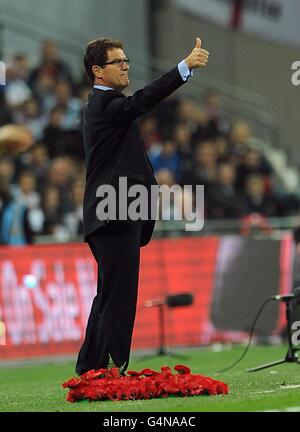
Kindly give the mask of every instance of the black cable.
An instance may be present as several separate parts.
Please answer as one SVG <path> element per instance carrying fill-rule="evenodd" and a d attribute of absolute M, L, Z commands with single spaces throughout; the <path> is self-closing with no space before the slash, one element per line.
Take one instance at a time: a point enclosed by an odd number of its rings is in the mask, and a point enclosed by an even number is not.
<path fill-rule="evenodd" d="M 250 331 L 250 336 L 248 344 L 246 348 L 241 357 L 230 366 L 219 371 L 217 371 L 217 373 L 221 373 L 226 371 L 234 367 L 235 366 L 244 358 L 248 351 L 250 347 L 253 336 L 254 330 L 259 317 L 264 308 L 269 301 L 274 300 L 274 298 L 269 298 L 267 299 L 266 299 L 260 308 L 256 316 Z"/>

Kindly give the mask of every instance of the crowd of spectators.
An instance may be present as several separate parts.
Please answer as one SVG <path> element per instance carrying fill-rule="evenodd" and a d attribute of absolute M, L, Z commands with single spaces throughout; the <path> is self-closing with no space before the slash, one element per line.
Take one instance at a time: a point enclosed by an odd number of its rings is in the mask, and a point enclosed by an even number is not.
<path fill-rule="evenodd" d="M 54 241 L 66 241 L 82 234 L 82 208 L 85 180 L 84 156 L 80 123 L 82 108 L 87 99 L 90 86 L 85 77 L 76 82 L 70 68 L 60 57 L 58 47 L 54 41 L 48 39 L 41 44 L 40 62 L 33 68 L 26 54 L 15 54 L 7 66 L 7 84 L 0 89 L 0 243 L 5 244 L 16 244 L 33 242 L 36 235 L 52 235 Z M 205 197 L 205 217 L 213 219 L 238 219 L 253 212 L 268 217 L 279 217 L 288 215 L 298 210 L 298 199 L 284 192 L 278 181 L 271 165 L 263 154 L 257 147 L 249 124 L 244 119 L 231 123 L 222 110 L 220 96 L 208 89 L 197 101 L 174 95 L 170 97 L 141 119 L 141 126 L 147 152 L 160 185 L 190 185 L 194 188 L 184 194 L 184 203 L 195 203 L 196 185 L 204 185 Z M 173 197 L 173 216 L 177 211 L 177 199 Z"/>

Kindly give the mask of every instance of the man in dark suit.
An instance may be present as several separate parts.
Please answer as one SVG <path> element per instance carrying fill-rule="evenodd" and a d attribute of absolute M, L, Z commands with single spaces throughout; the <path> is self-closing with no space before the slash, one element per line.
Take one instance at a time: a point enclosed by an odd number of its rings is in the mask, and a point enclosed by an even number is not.
<path fill-rule="evenodd" d="M 128 72 L 129 64 L 120 41 L 103 38 L 90 42 L 87 47 L 84 58 L 85 69 L 93 87 L 84 113 L 83 132 L 87 173 L 83 212 L 84 236 L 98 264 L 98 279 L 97 294 L 93 301 L 91 312 L 88 321 L 85 338 L 78 356 L 76 371 L 79 375 L 91 369 L 118 367 L 123 374 L 128 366 L 132 334 L 136 310 L 140 252 L 140 247 L 146 245 L 150 240 L 154 227 L 155 220 L 149 216 L 146 221 L 142 218 L 134 220 L 120 218 L 120 207 L 116 212 L 117 218 L 99 217 L 99 187 L 106 185 L 114 186 L 118 203 L 119 193 L 118 186 L 120 177 L 126 178 L 129 187 L 137 184 L 145 186 L 148 191 L 157 184 L 148 158 L 146 154 L 137 119 L 152 108 L 186 82 L 194 68 L 204 67 L 208 60 L 208 52 L 201 48 L 201 40 L 197 38 L 196 46 L 188 56 L 174 68 L 129 97 L 121 93 L 129 84 Z"/>

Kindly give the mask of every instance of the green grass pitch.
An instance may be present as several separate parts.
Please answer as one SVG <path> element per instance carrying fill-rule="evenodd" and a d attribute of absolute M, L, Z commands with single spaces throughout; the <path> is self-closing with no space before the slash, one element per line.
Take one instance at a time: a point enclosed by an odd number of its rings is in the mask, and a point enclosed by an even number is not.
<path fill-rule="evenodd" d="M 187 358 L 185 360 L 172 357 L 157 357 L 149 359 L 144 359 L 132 355 L 129 369 L 140 370 L 146 367 L 158 370 L 164 365 L 173 366 L 177 364 L 186 364 L 191 368 L 193 373 L 204 374 L 223 381 L 229 385 L 230 393 L 226 396 L 210 396 L 172 397 L 148 400 L 128 401 L 115 402 L 107 401 L 69 403 L 64 399 L 68 390 L 61 387 L 61 383 L 74 375 L 74 361 L 55 362 L 44 364 L 40 364 L 17 366 L 0 366 L 0 412 L 33 412 L 37 411 L 50 412 L 82 411 L 107 412 L 215 412 L 271 411 L 275 410 L 286 411 L 300 411 L 300 365 L 295 363 L 279 365 L 259 372 L 247 373 L 245 369 L 285 357 L 287 346 L 279 346 L 253 346 L 241 363 L 229 371 L 222 373 L 217 373 L 217 371 L 230 365 L 242 354 L 244 347 L 225 348 L 219 351 L 215 351 L 210 348 L 186 351 Z"/>

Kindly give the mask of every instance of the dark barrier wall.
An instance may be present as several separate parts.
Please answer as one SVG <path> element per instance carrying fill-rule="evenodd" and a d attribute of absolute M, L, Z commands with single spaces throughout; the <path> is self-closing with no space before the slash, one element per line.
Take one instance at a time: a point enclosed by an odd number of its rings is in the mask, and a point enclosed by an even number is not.
<path fill-rule="evenodd" d="M 291 289 L 292 265 L 291 253 L 292 249 L 292 238 L 288 235 L 279 240 L 254 240 L 237 236 L 165 239 L 153 240 L 150 245 L 142 250 L 138 306 L 132 348 L 157 348 L 159 344 L 158 325 L 158 307 L 145 307 L 145 302 L 149 300 L 164 300 L 167 295 L 183 293 L 193 293 L 194 300 L 192 305 L 169 309 L 165 306 L 167 346 L 189 345 L 194 346 L 219 341 L 240 341 L 246 337 L 258 308 L 266 298 L 277 293 L 288 293 Z M 96 266 L 86 244 L 69 244 L 67 245 L 32 246 L 15 248 L 0 247 L 0 315 L 2 323 L 0 327 L 0 359 L 17 358 L 76 353 L 82 341 L 92 300 L 96 291 Z M 276 334 L 285 327 L 284 311 L 278 303 L 274 303 L 265 312 L 258 326 L 258 334 Z"/>
<path fill-rule="evenodd" d="M 252 239 L 232 237 L 225 237 L 220 242 L 216 266 L 211 315 L 214 326 L 221 329 L 247 331 L 251 328 L 258 306 L 263 303 L 266 298 L 277 295 L 281 272 L 280 265 L 282 243 L 267 239 L 259 241 Z M 275 302 L 268 305 L 268 311 L 262 315 L 256 327 L 256 333 L 269 335 L 276 327 L 278 318 L 278 309 Z"/>

